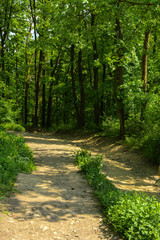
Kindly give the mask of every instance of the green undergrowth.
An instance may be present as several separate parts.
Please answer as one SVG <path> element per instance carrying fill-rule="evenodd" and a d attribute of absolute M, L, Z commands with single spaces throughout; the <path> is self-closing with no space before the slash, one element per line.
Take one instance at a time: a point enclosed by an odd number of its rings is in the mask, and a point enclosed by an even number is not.
<path fill-rule="evenodd" d="M 0 196 L 4 195 L 5 194 L 9 191 L 13 190 L 14 183 L 15 183 L 17 175 L 20 172 L 29 173 L 36 168 L 35 167 L 33 160 L 33 155 L 31 151 L 25 143 L 24 139 L 22 137 L 7 133 L 6 132 L 1 130 L 0 133 Z"/>
<path fill-rule="evenodd" d="M 18 132 L 25 132 L 25 128 L 22 126 L 18 124 L 12 123 L 6 123 L 4 124 L 0 124 L 0 129 L 8 130 L 12 130 Z"/>
<path fill-rule="evenodd" d="M 83 150 L 76 153 L 76 158 L 75 163 L 81 170 L 85 175 L 86 178 L 93 189 L 101 205 L 106 219 L 111 223 L 114 228 L 124 239 L 135 240 L 160 240 L 160 204 L 155 197 L 150 198 L 150 197 L 144 194 L 135 192 L 123 192 L 119 190 L 107 179 L 105 175 L 101 173 L 101 169 L 103 161 L 102 156 L 98 155 L 93 157 L 87 150 Z"/>

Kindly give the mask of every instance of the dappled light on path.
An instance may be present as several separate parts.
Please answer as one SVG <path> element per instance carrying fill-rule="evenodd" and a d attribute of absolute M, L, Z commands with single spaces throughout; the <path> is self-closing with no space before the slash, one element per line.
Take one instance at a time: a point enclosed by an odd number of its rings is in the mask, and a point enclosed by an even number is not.
<path fill-rule="evenodd" d="M 3 216 L 3 221 L 0 221 L 0 229 L 1 240 L 6 240 L 10 239 L 19 240 L 28 240 L 33 239 L 42 240 L 48 240 L 52 239 L 56 240 L 61 239 L 65 240 L 67 239 L 72 240 L 76 239 L 89 240 L 107 239 L 112 240 L 119 239 L 117 235 L 112 232 L 108 227 L 103 224 L 101 213 L 98 203 L 93 194 L 91 189 L 82 175 L 74 164 L 74 152 L 81 148 L 73 142 L 74 141 L 60 137 L 35 134 L 35 135 L 24 134 L 27 144 L 31 147 L 34 152 L 35 162 L 37 166 L 37 170 L 30 175 L 21 173 L 17 179 L 16 188 L 17 193 L 10 198 L 7 199 L 7 207 L 8 215 Z"/>
<path fill-rule="evenodd" d="M 87 137 L 83 142 L 83 146 L 88 149 L 94 154 L 103 154 L 103 172 L 110 181 L 118 188 L 125 191 L 132 191 L 143 192 L 151 196 L 156 196 L 157 199 L 160 200 L 160 188 L 156 184 L 156 180 L 160 178 L 158 175 L 158 167 L 149 162 L 138 150 L 130 150 L 112 140 L 108 139 L 104 137 L 94 137 L 92 136 L 87 139 Z M 81 140 L 77 140 L 76 142 L 81 144 Z"/>

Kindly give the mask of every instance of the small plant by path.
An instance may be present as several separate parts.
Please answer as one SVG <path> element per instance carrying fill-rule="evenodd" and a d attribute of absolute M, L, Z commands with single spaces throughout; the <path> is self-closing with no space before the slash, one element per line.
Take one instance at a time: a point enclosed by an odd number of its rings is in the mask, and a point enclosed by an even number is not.
<path fill-rule="evenodd" d="M 118 233 L 126 239 L 133 240 L 160 240 L 160 204 L 156 198 L 154 197 L 151 198 L 144 194 L 140 193 L 133 192 L 129 192 L 125 193 L 117 189 L 110 181 L 106 179 L 105 175 L 101 173 L 102 161 L 102 156 L 97 156 L 93 157 L 87 150 L 77 151 L 75 162 L 79 167 L 85 175 L 89 183 L 92 187 L 96 196 L 97 196 L 100 202 L 106 217 L 110 222 Z"/>
<path fill-rule="evenodd" d="M 22 137 L 7 133 L 3 131 L 0 131 L 0 197 L 1 199 L 2 195 L 9 191 L 13 190 L 13 187 L 17 177 L 17 174 L 20 172 L 30 173 L 35 167 L 33 161 L 33 156 L 31 151 L 27 146 L 25 143 L 24 139 Z"/>

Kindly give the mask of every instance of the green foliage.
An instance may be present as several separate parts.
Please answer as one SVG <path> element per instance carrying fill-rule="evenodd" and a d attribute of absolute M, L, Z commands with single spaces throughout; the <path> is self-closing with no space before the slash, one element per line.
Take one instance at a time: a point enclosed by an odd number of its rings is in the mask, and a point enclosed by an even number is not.
<path fill-rule="evenodd" d="M 100 170 L 102 166 L 102 156 L 100 155 L 95 156 L 97 157 L 92 157 L 90 153 L 87 152 L 89 151 L 84 150 L 83 151 L 77 152 L 76 159 L 75 163 L 80 167 L 83 172 L 87 173 L 88 171 L 89 170 L 94 171 L 96 168 L 96 171 L 100 171 Z"/>
<path fill-rule="evenodd" d="M 108 180 L 107 180 L 105 175 L 101 173 L 102 160 L 102 156 L 97 156 L 93 157 L 87 150 L 77 151 L 75 162 L 77 166 L 84 172 L 89 183 L 92 187 L 96 196 L 97 196 L 103 209 L 104 213 L 106 217 L 113 226 L 116 231 L 123 237 L 130 240 L 160 240 L 160 204 L 157 199 L 153 197 L 151 198 L 144 194 L 134 192 L 130 192 L 124 193 L 119 190 Z"/>
<path fill-rule="evenodd" d="M 153 131 L 151 131 L 147 134 L 146 134 L 144 139 L 143 142 L 142 148 L 144 152 L 148 159 L 149 159 L 154 163 L 160 164 L 160 127 L 158 126 L 154 126 L 156 127 L 151 130 Z"/>
<path fill-rule="evenodd" d="M 147 195 L 142 194 L 134 192 L 132 193 L 127 193 L 122 195 L 118 200 L 115 205 L 111 206 L 108 212 L 108 217 L 115 229 L 122 234 L 126 238 L 130 240 L 156 240 L 160 239 L 160 204 L 157 199 L 148 197 Z"/>
<path fill-rule="evenodd" d="M 17 109 L 17 107 L 15 103 L 15 100 L 8 99 L 6 100 L 0 100 L 0 124 L 8 124 L 10 123 L 11 125 L 14 124 L 19 117 L 19 109 Z"/>
<path fill-rule="evenodd" d="M 5 193 L 13 188 L 16 177 L 19 172 L 21 172 L 30 173 L 34 168 L 35 170 L 35 166 L 33 162 L 33 156 L 31 151 L 25 143 L 24 139 L 22 137 L 9 134 L 3 131 L 0 131 L 0 193 Z"/>
<path fill-rule="evenodd" d="M 7 124 L 2 124 L 0 125 L 3 129 L 8 130 L 13 130 L 19 132 L 25 132 L 25 128 L 19 124 L 11 123 L 5 123 Z"/>
<path fill-rule="evenodd" d="M 146 5 L 146 1 L 142 1 L 142 4 L 137 1 L 133 4 L 125 1 L 118 5 L 113 0 L 105 1 L 101 0 L 97 1 L 93 0 L 73 1 L 66 0 L 60 1 L 35 1 L 35 7 L 33 1 L 24 0 L 10 1 L 1 0 L 0 7 L 0 16 L 1 28 L 0 41 L 1 45 L 0 58 L 0 122 L 4 128 L 23 132 L 23 129 L 13 123 L 18 123 L 29 127 L 46 129 L 51 131 L 62 130 L 72 130 L 76 128 L 80 119 L 83 127 L 98 131 L 102 130 L 101 134 L 111 137 L 120 137 L 123 124 L 120 125 L 120 113 L 118 109 L 124 110 L 126 140 L 129 145 L 143 148 L 154 162 L 159 162 L 158 139 L 156 130 L 152 136 L 149 129 L 155 129 L 160 120 L 160 89 L 159 85 L 160 79 L 160 35 L 159 24 L 160 20 L 158 0 L 149 0 L 153 5 Z M 151 29 L 151 34 L 146 53 L 148 61 L 146 63 L 148 70 L 146 92 L 144 92 L 142 78 L 142 57 L 144 53 L 145 32 Z M 118 66 L 122 66 L 122 75 L 119 80 L 114 77 Z M 142 123 L 141 112 L 143 104 L 147 106 L 144 111 L 144 120 Z M 74 45 L 73 65 L 71 63 L 71 45 Z M 118 27 L 117 22 L 120 22 L 120 31 L 123 35 L 117 33 Z M 82 82 L 79 77 L 80 68 L 82 73 Z M 81 64 L 79 57 L 80 49 L 82 54 Z M 116 95 L 120 102 L 120 106 L 116 100 Z M 40 56 L 40 50 L 43 56 L 41 60 Z M 71 73 L 73 67 L 73 77 Z M 35 38 L 34 33 L 37 33 Z"/>
<path fill-rule="evenodd" d="M 109 137 L 115 137 L 119 136 L 120 133 L 119 128 L 119 123 L 118 119 L 113 118 L 109 117 L 103 117 L 101 129 L 102 129 L 103 135 L 105 135 Z"/>

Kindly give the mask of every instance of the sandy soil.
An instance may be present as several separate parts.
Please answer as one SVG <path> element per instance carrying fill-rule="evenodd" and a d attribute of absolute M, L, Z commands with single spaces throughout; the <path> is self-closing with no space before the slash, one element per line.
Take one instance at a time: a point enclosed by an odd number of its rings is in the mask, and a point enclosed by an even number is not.
<path fill-rule="evenodd" d="M 157 172 L 157 168 L 152 166 L 139 154 L 133 151 L 128 151 L 122 146 L 105 138 L 93 137 L 92 135 L 88 136 L 80 136 L 77 134 L 70 135 L 62 134 L 31 134 L 25 133 L 24 136 L 28 145 L 33 149 L 37 170 L 30 175 L 19 174 L 16 185 L 17 191 L 14 195 L 6 199 L 1 207 L 3 211 L 0 214 L 0 240 L 48 240 L 52 239 L 56 240 L 60 239 L 65 240 L 74 240 L 78 239 L 89 240 L 107 239 L 112 240 L 120 239 L 109 227 L 103 224 L 100 208 L 90 188 L 83 177 L 74 164 L 74 152 L 82 148 L 87 148 L 94 154 L 103 154 L 104 160 L 104 164 L 103 171 L 107 176 L 119 189 L 126 190 L 130 190 L 143 191 L 151 195 L 156 195 L 159 199 L 159 188 L 155 184 L 155 180 L 158 179 Z"/>

